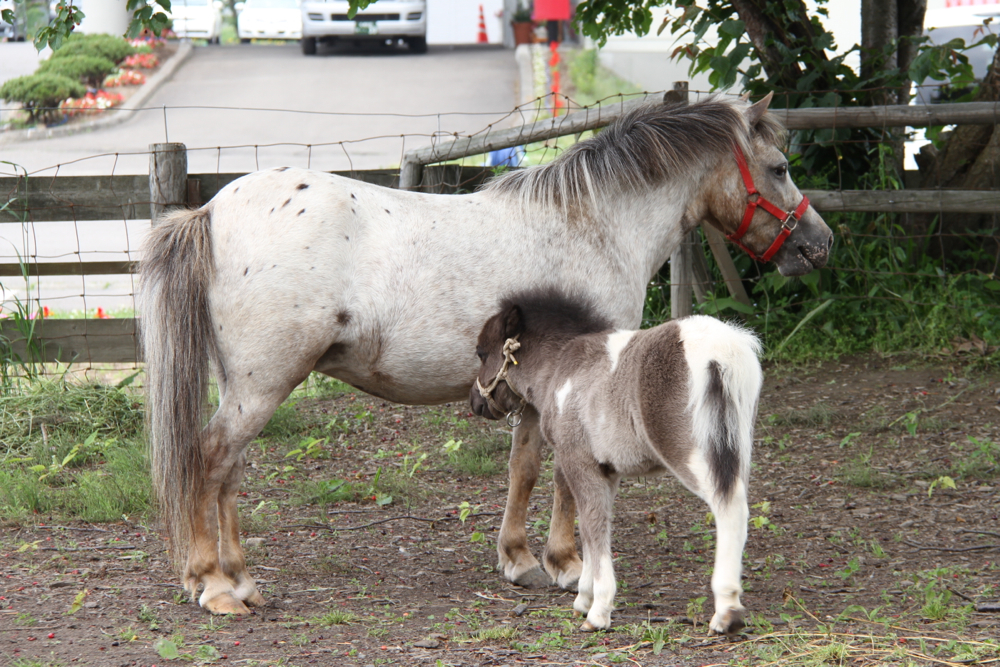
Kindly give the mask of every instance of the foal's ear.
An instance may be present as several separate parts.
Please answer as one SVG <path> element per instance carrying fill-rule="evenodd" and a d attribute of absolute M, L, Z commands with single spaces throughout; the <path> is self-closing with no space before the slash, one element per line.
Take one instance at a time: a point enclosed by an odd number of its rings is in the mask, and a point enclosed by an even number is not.
<path fill-rule="evenodd" d="M 511 338 L 520 334 L 524 330 L 523 317 L 523 312 L 519 306 L 513 304 L 504 315 L 504 334 L 505 338 Z"/>
<path fill-rule="evenodd" d="M 746 110 L 747 118 L 750 127 L 756 126 L 768 108 L 773 98 L 773 90 L 756 103 L 752 105 Z"/>

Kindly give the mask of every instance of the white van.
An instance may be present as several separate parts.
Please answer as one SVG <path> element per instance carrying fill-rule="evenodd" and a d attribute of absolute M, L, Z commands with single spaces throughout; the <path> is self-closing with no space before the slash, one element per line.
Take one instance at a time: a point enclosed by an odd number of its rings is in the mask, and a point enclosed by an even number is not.
<path fill-rule="evenodd" d="M 426 35 L 427 29 L 426 4 L 423 0 L 413 1 L 380 0 L 359 11 L 353 19 L 348 17 L 349 5 L 346 0 L 303 0 L 301 7 L 302 17 L 302 52 L 307 55 L 315 55 L 319 42 L 330 45 L 340 42 L 392 42 L 403 40 L 414 53 L 424 53 L 427 49 Z"/>

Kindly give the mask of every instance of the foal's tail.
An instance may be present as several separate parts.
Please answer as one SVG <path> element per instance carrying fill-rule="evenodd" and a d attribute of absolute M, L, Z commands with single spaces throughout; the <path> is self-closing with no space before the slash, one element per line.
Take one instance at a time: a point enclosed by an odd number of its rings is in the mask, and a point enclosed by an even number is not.
<path fill-rule="evenodd" d="M 146 373 L 146 413 L 153 484 L 162 519 L 169 538 L 172 562 L 178 566 L 191 538 L 192 510 L 202 483 L 203 464 L 200 441 L 207 392 L 210 357 L 217 353 L 208 300 L 208 289 L 214 270 L 210 230 L 211 218 L 208 209 L 178 210 L 160 218 L 144 245 L 141 264 L 141 330 Z"/>
<path fill-rule="evenodd" d="M 747 485 L 758 401 L 763 378 L 758 358 L 760 343 L 752 332 L 710 317 L 698 316 L 679 320 L 690 376 L 689 410 L 691 410 L 695 441 L 704 447 L 718 500 L 727 502 L 738 479 Z"/>

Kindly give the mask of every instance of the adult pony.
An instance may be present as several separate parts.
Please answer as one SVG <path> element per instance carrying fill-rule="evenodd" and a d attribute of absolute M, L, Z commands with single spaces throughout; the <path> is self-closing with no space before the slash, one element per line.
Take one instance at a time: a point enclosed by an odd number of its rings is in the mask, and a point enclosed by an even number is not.
<path fill-rule="evenodd" d="M 755 104 L 717 98 L 687 106 L 652 105 L 627 114 L 593 138 L 575 145 L 550 164 L 508 173 L 472 195 L 441 196 L 391 190 L 319 172 L 284 167 L 250 174 L 231 183 L 202 208 L 165 215 L 150 234 L 143 251 L 141 308 L 153 482 L 175 562 L 183 564 L 183 586 L 210 612 L 243 614 L 264 601 L 245 565 L 239 534 L 236 497 L 244 471 L 246 447 L 289 393 L 315 369 L 394 402 L 427 404 L 464 400 L 477 374 L 476 339 L 482 324 L 495 312 L 502 296 L 545 285 L 577 290 L 616 328 L 636 328 L 640 321 L 646 286 L 688 230 L 704 219 L 752 251 L 773 260 L 783 275 L 800 275 L 825 264 L 833 234 L 788 178 L 780 125 L 766 114 L 770 96 Z M 573 536 L 575 508 L 564 479 L 557 475 L 550 540 L 545 552 L 546 575 L 528 548 L 524 525 L 528 496 L 536 481 L 541 445 L 537 414 L 528 411 L 513 436 L 508 503 L 497 546 L 503 576 L 516 583 L 574 585 L 582 570 Z M 210 368 L 218 382 L 221 404 L 204 429 L 202 420 Z M 781 217 L 759 204 L 766 197 Z"/>

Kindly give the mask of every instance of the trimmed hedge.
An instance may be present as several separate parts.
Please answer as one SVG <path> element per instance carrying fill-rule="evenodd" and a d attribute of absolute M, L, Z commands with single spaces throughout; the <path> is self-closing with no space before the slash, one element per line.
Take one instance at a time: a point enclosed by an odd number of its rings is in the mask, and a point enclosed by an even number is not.
<path fill-rule="evenodd" d="M 96 56 L 79 55 L 69 57 L 53 58 L 42 63 L 36 72 L 38 74 L 50 73 L 64 76 L 71 79 L 79 80 L 92 88 L 99 88 L 107 76 L 116 70 L 116 65 L 111 61 L 105 58 Z"/>
<path fill-rule="evenodd" d="M 0 99 L 20 102 L 28 112 L 31 120 L 44 120 L 57 118 L 61 115 L 59 108 L 60 103 L 70 97 L 83 97 L 86 93 L 86 87 L 78 81 L 59 74 L 50 73 L 38 73 L 9 80 L 0 87 Z"/>
<path fill-rule="evenodd" d="M 53 52 L 50 60 L 79 56 L 88 56 L 105 58 L 113 63 L 117 64 L 136 51 L 124 38 L 106 34 L 94 34 L 86 35 L 73 33 L 59 49 Z"/>

